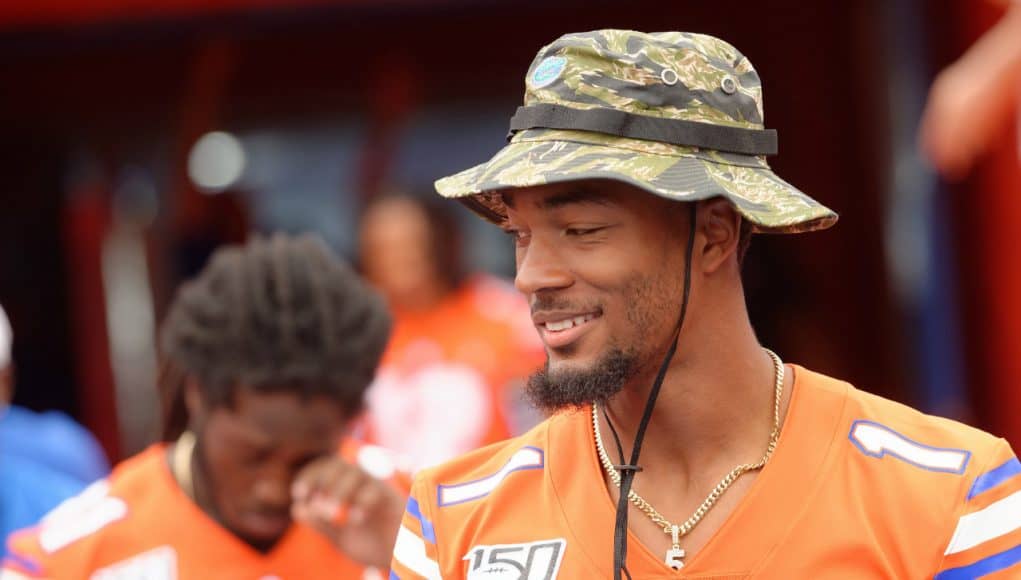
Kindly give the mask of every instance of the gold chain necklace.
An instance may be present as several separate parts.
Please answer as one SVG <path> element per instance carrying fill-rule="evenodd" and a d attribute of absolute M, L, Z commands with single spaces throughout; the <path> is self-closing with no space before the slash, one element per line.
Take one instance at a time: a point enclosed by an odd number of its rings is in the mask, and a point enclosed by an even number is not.
<path fill-rule="evenodd" d="M 780 407 L 785 373 L 782 361 L 772 350 L 764 349 L 771 358 L 775 369 L 775 388 L 772 429 L 765 453 L 756 464 L 740 464 L 727 474 L 711 492 L 688 520 L 679 525 L 674 524 L 664 517 L 633 489 L 629 490 L 628 499 L 667 534 L 671 535 L 672 545 L 665 554 L 665 563 L 676 570 L 683 567 L 684 550 L 680 548 L 680 538 L 690 532 L 702 519 L 722 495 L 743 473 L 763 468 L 775 450 L 779 436 L 780 424 Z M 614 467 L 603 445 L 599 426 L 597 405 L 592 405 L 592 416 L 596 446 L 601 464 L 613 483 L 619 488 L 621 483 L 621 476 Z"/>

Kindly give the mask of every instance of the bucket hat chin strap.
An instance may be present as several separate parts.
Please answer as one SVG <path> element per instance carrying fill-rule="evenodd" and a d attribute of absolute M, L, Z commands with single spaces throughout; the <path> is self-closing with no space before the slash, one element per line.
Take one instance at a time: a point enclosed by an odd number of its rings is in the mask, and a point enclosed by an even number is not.
<path fill-rule="evenodd" d="M 646 116 L 608 108 L 578 109 L 561 105 L 545 103 L 519 107 L 510 122 L 508 140 L 519 131 L 544 128 L 588 131 L 621 137 L 663 142 L 675 145 L 689 146 L 747 155 L 774 155 L 778 152 L 777 133 L 775 129 L 752 129 L 685 120 Z"/>
<path fill-rule="evenodd" d="M 623 450 L 616 432 L 611 423 L 611 431 L 616 442 L 621 463 L 615 467 L 621 474 L 618 503 L 616 509 L 616 518 L 614 534 L 614 580 L 621 580 L 623 574 L 632 579 L 626 568 L 627 538 L 629 503 L 628 498 L 635 474 L 642 469 L 639 463 L 640 452 L 647 428 L 669 366 L 676 351 L 680 334 L 686 315 L 690 296 L 691 270 L 696 223 L 696 203 L 692 202 L 689 206 L 690 210 L 690 228 L 687 242 L 683 294 L 679 316 L 673 332 L 671 341 L 652 386 L 634 439 L 630 460 L 625 463 Z"/>

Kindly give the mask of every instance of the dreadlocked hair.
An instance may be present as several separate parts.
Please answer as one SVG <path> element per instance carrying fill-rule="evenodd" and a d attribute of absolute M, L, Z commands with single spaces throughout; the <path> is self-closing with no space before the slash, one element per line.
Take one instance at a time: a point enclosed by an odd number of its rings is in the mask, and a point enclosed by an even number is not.
<path fill-rule="evenodd" d="M 199 275 L 179 288 L 161 330 L 162 361 L 158 377 L 164 411 L 163 440 L 175 440 L 187 426 L 188 418 L 184 398 L 185 384 L 190 378 L 196 381 L 208 405 L 229 407 L 239 386 L 261 392 L 294 392 L 303 397 L 324 396 L 334 399 L 350 417 L 362 409 L 363 398 L 388 339 L 391 321 L 381 298 L 317 238 L 311 236 L 291 237 L 279 234 L 269 238 L 257 238 L 244 245 L 224 247 L 215 252 Z"/>

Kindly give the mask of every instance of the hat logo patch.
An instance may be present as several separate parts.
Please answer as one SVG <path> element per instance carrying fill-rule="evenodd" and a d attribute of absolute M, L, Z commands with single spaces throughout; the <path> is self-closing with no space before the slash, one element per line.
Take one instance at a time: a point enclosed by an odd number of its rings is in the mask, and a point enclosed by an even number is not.
<path fill-rule="evenodd" d="M 531 84 L 533 88 L 537 89 L 545 87 L 551 84 L 559 78 L 566 66 L 567 62 L 566 58 L 558 56 L 554 56 L 545 58 L 535 69 L 531 77 Z"/>

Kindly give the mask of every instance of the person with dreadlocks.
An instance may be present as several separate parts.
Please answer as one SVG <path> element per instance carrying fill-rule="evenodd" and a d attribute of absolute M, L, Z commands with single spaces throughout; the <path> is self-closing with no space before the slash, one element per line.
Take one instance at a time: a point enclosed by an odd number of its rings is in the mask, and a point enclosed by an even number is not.
<path fill-rule="evenodd" d="M 547 363 L 528 383 L 531 399 L 554 415 L 527 434 L 419 472 L 395 546 L 392 578 L 743 578 L 795 579 L 1016 577 L 1021 571 L 1021 466 L 1006 442 L 961 424 L 921 413 L 782 360 L 757 342 L 744 302 L 739 266 L 751 233 L 798 233 L 830 227 L 838 216 L 775 175 L 764 160 L 776 151 L 776 132 L 764 128 L 761 81 L 750 62 L 728 43 L 706 35 L 603 30 L 564 36 L 539 51 L 526 76 L 525 102 L 510 122 L 510 143 L 488 162 L 437 182 L 439 194 L 460 200 L 510 233 L 516 245 L 516 285 L 529 299 L 534 323 L 546 347 Z"/>
<path fill-rule="evenodd" d="M 406 497 L 381 479 L 386 469 L 379 452 L 364 448 L 348 455 L 365 466 L 344 460 L 337 451 L 348 424 L 361 410 L 363 396 L 387 341 L 391 321 L 380 299 L 316 238 L 278 236 L 218 250 L 200 275 L 180 288 L 163 325 L 160 387 L 167 401 L 166 443 L 158 444 L 119 465 L 112 475 L 56 509 L 39 526 L 15 536 L 1 578 L 117 578 L 318 579 L 378 577 L 369 567 L 386 568 Z"/>

